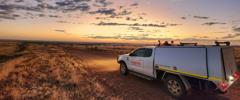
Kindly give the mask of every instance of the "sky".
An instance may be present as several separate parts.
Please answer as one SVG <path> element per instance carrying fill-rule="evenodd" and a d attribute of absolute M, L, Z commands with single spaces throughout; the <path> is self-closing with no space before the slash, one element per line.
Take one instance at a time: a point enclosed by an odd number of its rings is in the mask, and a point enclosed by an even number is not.
<path fill-rule="evenodd" d="M 0 39 L 36 40 L 59 41 L 88 42 L 132 42 L 136 43 L 149 42 L 156 42 L 156 40 L 200 41 L 212 41 L 217 40 L 232 41 L 236 41 L 240 40 L 240 0 L 0 0 Z"/>

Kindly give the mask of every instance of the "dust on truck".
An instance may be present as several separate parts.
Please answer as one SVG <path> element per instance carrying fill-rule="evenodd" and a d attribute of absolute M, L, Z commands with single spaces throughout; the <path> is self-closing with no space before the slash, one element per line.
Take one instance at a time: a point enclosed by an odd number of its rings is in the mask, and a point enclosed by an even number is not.
<path fill-rule="evenodd" d="M 201 89 L 205 89 L 213 91 L 217 91 L 222 93 L 226 92 L 231 85 L 239 78 L 239 73 L 237 70 L 235 59 L 233 53 L 233 48 L 230 46 L 222 46 L 218 45 L 212 46 L 199 46 L 195 45 L 193 46 L 154 46 L 139 48 L 131 52 L 131 53 L 118 56 L 117 61 L 120 65 L 120 73 L 123 75 L 127 75 L 129 72 L 135 75 L 148 79 L 160 79 L 164 81 L 165 88 L 170 95 L 177 98 L 185 96 L 193 86 Z"/>

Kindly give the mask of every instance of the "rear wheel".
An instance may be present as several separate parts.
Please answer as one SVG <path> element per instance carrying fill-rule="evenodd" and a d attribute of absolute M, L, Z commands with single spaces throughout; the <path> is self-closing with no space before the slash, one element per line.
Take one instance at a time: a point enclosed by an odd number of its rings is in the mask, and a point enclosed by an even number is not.
<path fill-rule="evenodd" d="M 120 73 L 123 75 L 127 75 L 128 73 L 127 65 L 123 62 L 121 62 L 120 65 Z"/>
<path fill-rule="evenodd" d="M 180 79 L 178 77 L 174 76 L 169 76 L 165 79 L 164 83 L 166 90 L 169 94 L 175 98 L 180 98 L 186 95 L 186 90 L 184 85 Z"/>

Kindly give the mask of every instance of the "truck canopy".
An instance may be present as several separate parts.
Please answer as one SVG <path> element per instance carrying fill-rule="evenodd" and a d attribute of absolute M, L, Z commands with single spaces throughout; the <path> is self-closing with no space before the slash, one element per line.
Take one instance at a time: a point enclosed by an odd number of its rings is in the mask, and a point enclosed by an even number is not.
<path fill-rule="evenodd" d="M 177 72 L 189 75 L 203 78 L 207 78 L 208 75 L 207 70 L 207 61 L 206 48 L 202 47 L 157 47 L 155 51 L 155 56 L 154 63 L 155 61 L 155 66 L 157 66 L 161 69 L 166 70 L 172 70 L 170 71 L 176 70 L 176 72 Z"/>
<path fill-rule="evenodd" d="M 236 71 L 237 70 L 232 48 L 228 46 L 196 46 L 183 46 L 185 47 L 179 46 L 163 46 L 161 47 L 156 47 L 155 49 L 155 53 L 154 66 L 162 70 L 170 71 L 171 72 L 183 74 L 195 77 L 217 81 L 229 80 L 228 79 L 228 77 L 233 75 Z"/>

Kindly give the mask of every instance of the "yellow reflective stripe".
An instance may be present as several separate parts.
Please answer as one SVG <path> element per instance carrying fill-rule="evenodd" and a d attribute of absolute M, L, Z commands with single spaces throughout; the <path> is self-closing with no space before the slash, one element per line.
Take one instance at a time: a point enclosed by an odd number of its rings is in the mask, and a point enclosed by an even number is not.
<path fill-rule="evenodd" d="M 186 74 L 192 76 L 203 78 L 205 78 L 206 80 L 207 76 L 199 75 L 200 74 L 195 74 L 191 73 L 178 70 L 172 70 L 168 68 L 158 68 L 169 72 L 177 73 L 184 74 Z M 210 77 L 207 79 L 215 81 L 222 81 L 222 79 L 220 78 L 214 77 Z"/>
<path fill-rule="evenodd" d="M 215 77 L 209 77 L 209 80 L 218 81 L 223 81 L 223 79 Z"/>
<path fill-rule="evenodd" d="M 178 73 L 185 74 L 189 75 L 203 78 L 207 78 L 207 76 L 204 76 L 196 74 L 191 73 L 178 70 L 172 70 L 168 68 L 158 68 L 160 69 L 172 72 L 177 72 Z"/>
<path fill-rule="evenodd" d="M 178 70 L 172 70 L 168 68 L 158 68 L 169 72 L 180 73 L 181 74 L 185 74 L 189 75 L 203 78 L 207 78 L 207 76 L 200 75 L 191 73 Z M 223 81 L 223 79 L 215 77 L 210 77 L 207 79 L 214 81 Z"/>

